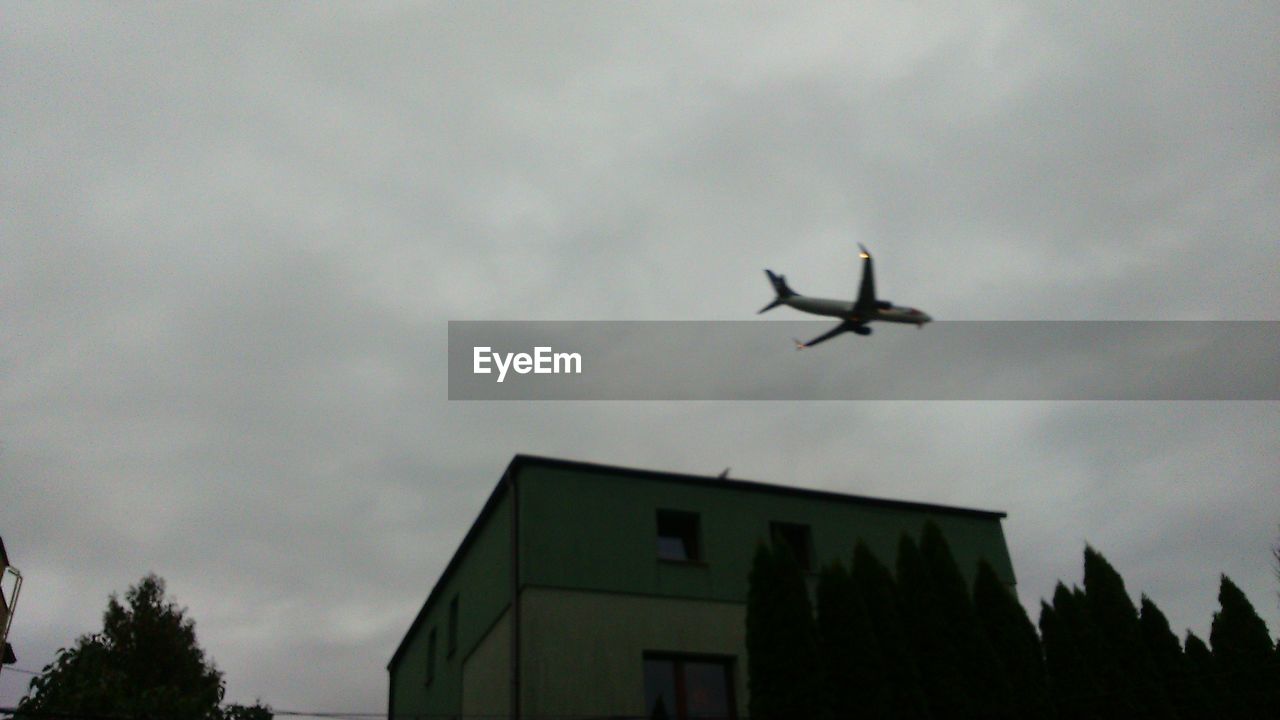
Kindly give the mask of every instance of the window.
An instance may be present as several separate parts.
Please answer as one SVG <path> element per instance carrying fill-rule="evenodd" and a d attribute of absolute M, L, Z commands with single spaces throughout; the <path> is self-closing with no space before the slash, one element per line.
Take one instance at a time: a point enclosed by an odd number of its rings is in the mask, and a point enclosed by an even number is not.
<path fill-rule="evenodd" d="M 780 522 L 772 522 L 770 526 L 772 542 L 776 546 L 785 546 L 791 550 L 799 567 L 806 572 L 813 570 L 813 557 L 812 536 L 810 527 L 804 524 Z"/>
<path fill-rule="evenodd" d="M 657 510 L 657 554 L 659 559 L 674 561 L 701 561 L 699 530 L 699 516 L 695 513 L 670 510 Z"/>
<path fill-rule="evenodd" d="M 449 606 L 448 620 L 447 649 L 447 657 L 452 658 L 455 654 L 457 649 L 458 619 L 458 597 L 456 594 L 452 599 Z"/>
<path fill-rule="evenodd" d="M 427 644 L 427 656 L 426 665 L 425 684 L 430 685 L 434 679 L 437 642 L 437 633 L 434 627 L 429 632 Z"/>
<path fill-rule="evenodd" d="M 644 661 L 645 717 L 654 720 L 728 719 L 736 718 L 732 677 L 732 663 L 730 659 L 712 657 L 645 654 Z"/>

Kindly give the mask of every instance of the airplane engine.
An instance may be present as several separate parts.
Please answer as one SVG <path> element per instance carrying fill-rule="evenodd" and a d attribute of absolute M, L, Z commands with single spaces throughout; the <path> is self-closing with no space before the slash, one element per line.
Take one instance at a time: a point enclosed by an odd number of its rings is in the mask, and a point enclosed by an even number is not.
<path fill-rule="evenodd" d="M 862 336 L 868 336 L 872 334 L 872 328 L 868 327 L 864 325 L 865 326 L 859 326 L 852 328 L 852 332 Z"/>
<path fill-rule="evenodd" d="M 876 303 L 877 308 L 884 310 L 889 309 L 893 307 L 892 301 L 882 300 L 877 300 Z"/>

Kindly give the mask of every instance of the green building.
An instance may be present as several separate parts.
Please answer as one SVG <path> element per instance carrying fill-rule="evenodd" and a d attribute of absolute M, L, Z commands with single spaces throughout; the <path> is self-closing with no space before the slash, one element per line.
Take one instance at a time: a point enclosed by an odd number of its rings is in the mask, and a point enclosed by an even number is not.
<path fill-rule="evenodd" d="M 658 701 L 671 717 L 746 715 L 745 605 L 750 564 L 756 544 L 782 536 L 810 571 L 838 558 L 847 561 L 860 537 L 886 562 L 892 562 L 899 537 L 905 532 L 918 537 L 925 520 L 934 520 L 947 536 L 958 564 L 972 576 L 983 557 L 1011 587 L 1015 579 L 1001 524 L 1004 513 L 872 498 L 718 478 L 665 473 L 519 455 L 513 458 L 389 662 L 389 720 L 435 717 L 651 717 Z"/>

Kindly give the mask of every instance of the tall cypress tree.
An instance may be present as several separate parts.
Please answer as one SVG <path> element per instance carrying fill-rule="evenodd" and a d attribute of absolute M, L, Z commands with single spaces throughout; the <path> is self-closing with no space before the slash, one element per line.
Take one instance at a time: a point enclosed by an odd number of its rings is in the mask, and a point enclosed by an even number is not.
<path fill-rule="evenodd" d="M 821 716 L 826 718 L 885 717 L 893 701 L 885 675 L 875 632 L 862 599 L 856 590 L 851 575 L 841 563 L 835 562 L 823 568 L 819 578 L 817 592 L 817 620 L 821 674 Z"/>
<path fill-rule="evenodd" d="M 817 643 L 812 610 L 804 578 L 791 552 L 785 548 L 774 549 L 761 542 L 756 551 L 749 579 L 746 627 L 749 676 L 749 714 L 758 720 L 782 720 L 815 717 L 817 709 L 818 671 Z"/>
<path fill-rule="evenodd" d="M 1010 687 L 1012 707 L 1018 716 L 1026 718 L 1044 718 L 1053 715 L 1049 701 L 1047 679 L 1040 639 L 1025 610 L 1011 591 L 999 579 L 989 564 L 984 560 L 979 564 L 974 586 L 974 602 L 975 612 L 984 631 L 1005 670 Z"/>
<path fill-rule="evenodd" d="M 947 718 L 975 718 L 980 713 L 980 699 L 965 667 L 965 654 L 956 646 L 943 604 L 924 557 L 913 539 L 904 533 L 899 543 L 897 561 L 897 578 L 899 606 L 920 673 L 922 684 L 931 709 L 937 716 Z"/>
<path fill-rule="evenodd" d="M 976 715 L 986 718 L 1010 717 L 1012 713 L 1011 690 L 1007 671 L 978 620 L 967 584 L 938 525 L 930 520 L 924 525 L 920 546 L 935 592 L 934 602 L 944 622 L 945 637 L 973 698 Z"/>
<path fill-rule="evenodd" d="M 1068 590 L 1060 581 L 1055 588 L 1052 605 L 1041 602 L 1040 626 L 1051 699 L 1057 715 L 1062 718 L 1094 719 L 1113 716 L 1102 711 L 1107 707 L 1101 685 L 1095 676 L 1092 659 L 1096 645 L 1096 633 L 1084 608 L 1081 594 Z"/>
<path fill-rule="evenodd" d="M 1215 668 L 1212 654 L 1205 642 L 1188 629 L 1184 643 L 1184 652 L 1190 672 L 1204 692 L 1210 705 L 1214 710 L 1214 714 L 1205 717 L 1216 717 L 1222 720 L 1245 720 L 1252 716 L 1241 703 L 1240 699 L 1230 692 Z"/>
<path fill-rule="evenodd" d="M 1201 681 L 1192 671 L 1191 666 L 1177 637 L 1172 631 L 1167 618 L 1159 608 L 1144 593 L 1140 602 L 1140 628 L 1143 641 L 1156 667 L 1168 697 L 1182 716 L 1189 718 L 1215 718 L 1217 713 L 1208 693 Z"/>
<path fill-rule="evenodd" d="M 916 720 L 930 717 L 930 711 L 921 686 L 919 672 L 911 650 L 911 643 L 898 609 L 897 590 L 892 576 L 886 567 L 877 559 L 864 542 L 859 541 L 855 548 L 851 574 L 855 590 L 862 600 L 869 619 L 874 626 L 883 664 L 883 676 L 890 701 L 884 705 L 879 705 L 867 713 L 869 717 L 898 718 L 905 720 Z"/>
<path fill-rule="evenodd" d="M 1192 673 L 1200 679 L 1208 687 L 1208 681 L 1213 675 L 1213 661 L 1212 654 L 1207 645 L 1192 631 L 1188 629 L 1184 643 L 1184 656 Z M 1213 688 L 1209 686 L 1211 697 L 1214 695 Z"/>
<path fill-rule="evenodd" d="M 1214 666 L 1229 691 L 1241 700 L 1251 713 L 1259 717 L 1280 717 L 1280 667 L 1275 660 L 1275 653 L 1265 624 L 1241 590 L 1226 576 L 1222 574 L 1218 599 L 1221 609 L 1214 614 L 1210 634 Z"/>
<path fill-rule="evenodd" d="M 1084 554 L 1084 583 L 1088 611 L 1098 631 L 1099 652 L 1091 659 L 1104 691 L 1114 699 L 1115 707 L 1129 717 L 1169 718 L 1176 715 L 1143 642 L 1137 611 L 1126 591 L 1121 577 L 1102 555 L 1087 545 Z"/>

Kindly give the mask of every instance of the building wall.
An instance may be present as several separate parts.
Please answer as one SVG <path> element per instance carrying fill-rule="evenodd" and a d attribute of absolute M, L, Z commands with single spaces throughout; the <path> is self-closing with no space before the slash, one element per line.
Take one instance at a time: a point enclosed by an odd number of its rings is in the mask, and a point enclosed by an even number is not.
<path fill-rule="evenodd" d="M 635 473 L 622 477 L 608 469 L 534 461 L 512 466 L 518 472 L 521 635 L 521 700 L 523 716 L 637 715 L 644 711 L 643 655 L 647 652 L 731 657 L 738 714 L 746 713 L 745 601 L 751 561 L 756 545 L 769 539 L 771 522 L 800 523 L 811 528 L 815 569 L 834 560 L 848 561 L 860 537 L 890 567 L 902 532 L 918 535 L 927 519 L 935 521 L 946 534 L 961 569 L 972 581 L 978 559 L 985 558 L 1011 587 L 1015 578 L 998 515 L 764 490 L 732 484 L 701 483 Z M 500 485 L 460 551 L 407 635 L 390 668 L 392 715 L 505 715 L 510 705 L 511 495 Z M 700 520 L 701 559 L 697 562 L 673 562 L 657 559 L 657 510 L 696 512 Z M 459 597 L 458 652 L 448 657 L 448 607 L 453 597 Z M 428 638 L 433 627 L 437 634 L 435 679 L 425 684 Z"/>
<path fill-rule="evenodd" d="M 509 612 L 504 612 L 499 620 L 464 661 L 463 670 L 461 707 L 463 716 L 474 717 L 501 717 L 509 714 L 511 693 L 510 671 L 511 625 Z"/>
<path fill-rule="evenodd" d="M 881 560 L 892 567 L 902 532 L 918 536 L 926 520 L 934 520 L 945 533 L 960 567 L 971 582 L 979 559 L 986 558 L 1007 585 L 1015 581 L 999 518 L 869 505 L 817 497 L 766 493 L 756 490 L 677 483 L 656 479 L 608 477 L 589 472 L 532 466 L 520 473 L 522 580 L 525 585 L 740 602 L 745 602 L 751 559 L 757 543 L 768 540 L 771 521 L 802 523 L 811 526 L 816 568 L 835 559 L 848 563 L 859 538 L 864 539 Z M 656 556 L 656 512 L 659 508 L 696 512 L 700 517 L 703 563 L 660 562 Z"/>
<path fill-rule="evenodd" d="M 732 670 L 739 714 L 746 714 L 745 604 L 529 587 L 522 592 L 522 709 L 525 717 L 642 716 L 644 712 L 643 657 L 645 652 L 685 653 L 735 658 Z"/>
<path fill-rule="evenodd" d="M 394 716 L 458 714 L 463 706 L 463 666 L 499 621 L 509 604 L 511 561 L 510 555 L 511 533 L 509 496 L 504 495 L 458 561 L 451 576 L 435 589 L 422 619 L 413 629 L 402 656 L 390 669 L 392 686 L 391 711 Z M 448 622 L 449 602 L 456 596 L 458 600 L 458 645 L 453 657 L 448 657 Z M 433 627 L 436 633 L 435 675 L 430 685 L 426 684 L 428 638 Z"/>

